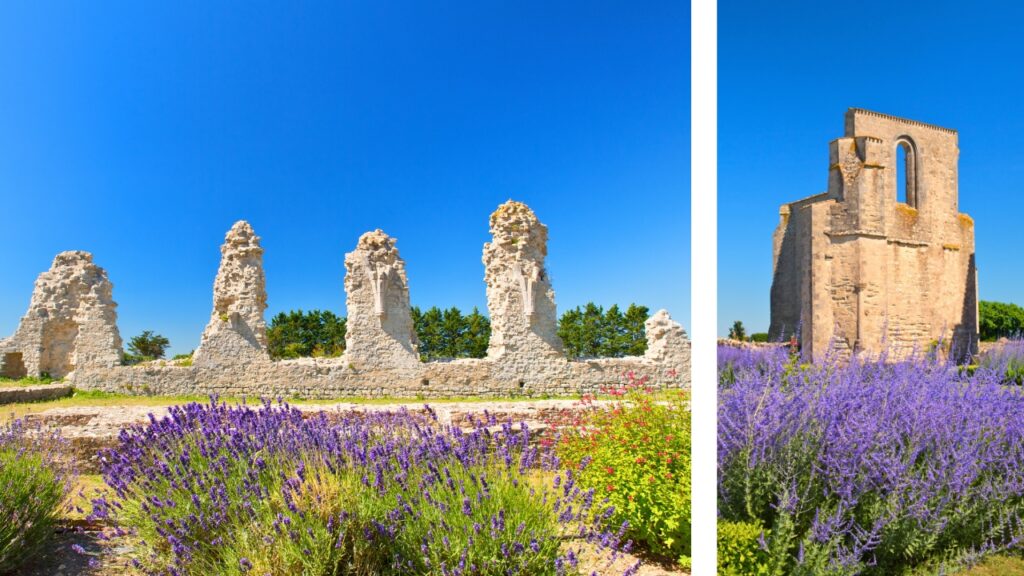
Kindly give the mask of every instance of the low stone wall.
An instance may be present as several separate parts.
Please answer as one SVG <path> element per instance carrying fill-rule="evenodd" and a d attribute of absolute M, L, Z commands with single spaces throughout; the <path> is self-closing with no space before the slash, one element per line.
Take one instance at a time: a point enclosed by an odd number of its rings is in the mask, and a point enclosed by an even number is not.
<path fill-rule="evenodd" d="M 0 388 L 0 404 L 5 404 L 51 400 L 69 396 L 73 393 L 71 385 L 64 383 L 53 384 L 32 386 L 20 386 L 4 387 Z"/>
<path fill-rule="evenodd" d="M 452 397 L 568 396 L 598 392 L 603 388 L 621 385 L 626 372 L 649 376 L 652 384 L 672 388 L 689 388 L 689 357 L 685 356 L 675 365 L 642 357 L 572 361 L 557 358 L 530 362 L 509 362 L 486 359 L 466 359 L 424 363 L 405 369 L 365 369 L 343 357 L 330 359 L 314 358 L 274 361 L 257 361 L 235 365 L 203 366 L 132 366 L 109 368 L 80 368 L 69 377 L 76 388 L 122 393 L 163 395 L 202 394 L 321 399 L 355 397 L 443 398 Z"/>

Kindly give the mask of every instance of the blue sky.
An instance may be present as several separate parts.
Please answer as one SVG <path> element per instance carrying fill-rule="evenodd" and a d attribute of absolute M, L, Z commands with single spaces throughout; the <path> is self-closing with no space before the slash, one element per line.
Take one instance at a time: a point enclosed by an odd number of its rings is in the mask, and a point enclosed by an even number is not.
<path fill-rule="evenodd" d="M 363 232 L 379 227 L 396 238 L 407 263 L 414 305 L 486 309 L 481 253 L 491 212 L 509 197 L 528 203 L 550 230 L 548 263 L 560 311 L 592 300 L 605 306 L 635 302 L 662 309 L 689 325 L 689 5 L 677 2 L 651 3 L 639 9 L 627 2 L 409 3 L 364 1 L 309 3 L 287 11 L 272 3 L 102 3 L 0 3 L 0 206 L 0 336 L 12 333 L 28 304 L 34 279 L 60 250 L 90 250 L 112 280 L 124 339 L 150 328 L 170 338 L 175 353 L 195 347 L 212 307 L 212 286 L 224 234 L 236 219 L 248 219 L 263 239 L 270 314 L 296 308 L 344 311 L 343 258 Z"/>
<path fill-rule="evenodd" d="M 959 208 L 975 219 L 980 298 L 1024 304 L 1020 249 L 1024 196 L 1024 42 L 1020 25 L 1024 18 L 1024 6 L 1015 3 L 919 2 L 765 2 L 719 0 L 719 202 L 719 333 L 725 335 L 733 320 L 742 320 L 749 332 L 768 331 L 772 256 L 771 235 L 777 223 L 779 205 L 827 190 L 828 142 L 843 135 L 843 116 L 848 107 L 860 107 L 958 129 L 960 150 L 959 175 Z"/>

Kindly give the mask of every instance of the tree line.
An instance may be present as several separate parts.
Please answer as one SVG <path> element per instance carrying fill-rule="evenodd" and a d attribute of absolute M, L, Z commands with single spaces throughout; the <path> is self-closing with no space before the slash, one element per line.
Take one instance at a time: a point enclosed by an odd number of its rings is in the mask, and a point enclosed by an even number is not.
<path fill-rule="evenodd" d="M 644 323 L 649 316 L 648 307 L 631 304 L 623 314 L 616 304 L 606 310 L 592 302 L 584 306 L 566 311 L 559 320 L 557 329 L 569 357 L 618 357 L 643 354 L 647 348 Z M 414 305 L 411 314 L 422 360 L 427 361 L 449 358 L 482 358 L 486 356 L 491 330 L 490 320 L 475 308 L 467 315 L 455 306 L 444 310 L 435 306 L 425 310 Z M 269 352 L 272 358 L 277 359 L 311 356 L 340 356 L 345 350 L 345 319 L 327 311 L 314 310 L 310 311 L 295 310 L 273 316 L 267 331 Z"/>
<path fill-rule="evenodd" d="M 563 313 L 558 322 L 557 333 L 563 342 L 566 354 L 569 358 L 638 356 L 645 353 L 647 345 L 644 323 L 649 316 L 649 307 L 631 304 L 623 313 L 617 304 L 606 309 L 591 302 Z M 465 315 L 456 306 L 443 310 L 435 306 L 426 310 L 414 305 L 411 314 L 422 361 L 453 358 L 482 358 L 486 356 L 491 332 L 490 320 L 475 307 Z M 268 352 L 273 360 L 306 357 L 336 357 L 344 354 L 347 319 L 326 310 L 299 310 L 279 313 L 272 317 L 267 329 Z M 126 364 L 163 358 L 170 343 L 167 338 L 149 331 L 131 339 L 124 360 Z M 189 354 L 176 357 L 187 358 Z"/>

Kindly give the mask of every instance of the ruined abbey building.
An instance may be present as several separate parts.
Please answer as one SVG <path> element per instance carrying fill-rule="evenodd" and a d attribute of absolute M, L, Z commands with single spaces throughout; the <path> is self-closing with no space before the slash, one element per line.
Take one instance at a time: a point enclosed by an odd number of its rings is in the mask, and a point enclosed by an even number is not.
<path fill-rule="evenodd" d="M 828 191 L 781 206 L 779 224 L 775 232 L 770 338 L 786 341 L 797 334 L 804 354 L 817 360 L 832 352 L 844 358 L 856 353 L 885 354 L 896 358 L 944 343 L 957 359 L 977 352 L 978 332 L 977 287 L 973 220 L 958 210 L 957 162 L 959 153 L 957 131 L 910 120 L 854 108 L 845 113 L 845 136 L 830 143 Z M 900 167 L 905 176 L 898 182 Z"/>
<path fill-rule="evenodd" d="M 267 351 L 265 313 L 267 302 L 260 239 L 246 221 L 238 222 L 226 233 L 214 286 L 212 312 L 190 366 L 159 362 L 120 367 L 121 345 L 109 280 L 84 251 L 59 254 L 52 269 L 39 277 L 29 311 L 14 337 L 0 342 L 3 373 L 15 376 L 48 372 L 54 376 L 67 376 L 77 388 L 145 394 L 207 394 L 313 398 L 364 397 L 412 397 L 574 395 L 620 384 L 624 373 L 646 374 L 664 387 L 689 387 L 690 344 L 683 329 L 662 309 L 646 322 L 648 349 L 643 357 L 567 360 L 558 337 L 555 296 L 546 267 L 547 229 L 525 204 L 509 201 L 498 208 L 489 221 L 493 240 L 484 245 L 483 264 L 492 333 L 487 358 L 420 362 L 410 310 L 410 283 L 395 239 L 380 230 L 364 233 L 344 261 L 347 316 L 346 351 L 340 358 L 306 358 L 272 361 Z"/>

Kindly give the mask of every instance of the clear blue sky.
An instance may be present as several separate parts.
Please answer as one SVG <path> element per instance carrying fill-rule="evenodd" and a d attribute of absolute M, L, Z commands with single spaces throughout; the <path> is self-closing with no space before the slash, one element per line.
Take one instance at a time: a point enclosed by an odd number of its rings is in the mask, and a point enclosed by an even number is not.
<path fill-rule="evenodd" d="M 528 203 L 550 230 L 548 263 L 560 311 L 593 300 L 601 305 L 642 303 L 689 324 L 689 5 L 684 2 L 649 3 L 640 9 L 628 2 L 357 2 L 306 3 L 286 11 L 281 3 L 101 3 L 4 2 L 0 10 L 0 335 L 10 335 L 28 304 L 34 279 L 62 249 L 90 250 L 112 279 L 124 339 L 150 328 L 171 338 L 173 353 L 196 347 L 212 306 L 212 287 L 224 233 L 238 219 L 248 219 L 263 239 L 270 315 L 292 309 L 329 309 L 344 315 L 343 258 L 363 232 L 379 228 L 394 236 L 407 263 L 414 305 L 487 309 L 481 255 L 490 213 L 509 197 Z"/>
<path fill-rule="evenodd" d="M 860 107 L 958 129 L 960 150 L 959 175 L 960 209 L 975 218 L 980 298 L 1024 304 L 1024 275 L 1021 268 L 1021 223 L 1024 216 L 1024 56 L 1024 7 L 1016 3 L 926 2 L 758 2 L 750 0 L 719 0 L 719 333 L 725 335 L 733 320 L 742 320 L 749 332 L 768 331 L 773 229 L 778 221 L 778 205 L 827 190 L 828 142 L 843 135 L 843 116 L 848 107 Z"/>

